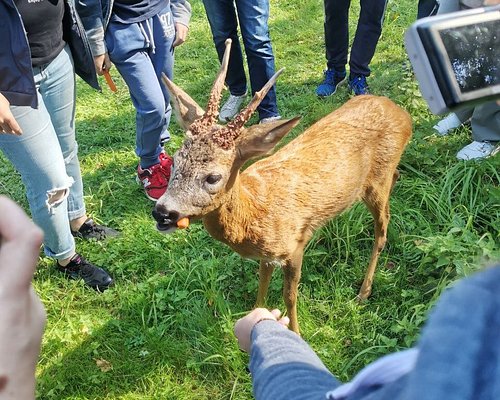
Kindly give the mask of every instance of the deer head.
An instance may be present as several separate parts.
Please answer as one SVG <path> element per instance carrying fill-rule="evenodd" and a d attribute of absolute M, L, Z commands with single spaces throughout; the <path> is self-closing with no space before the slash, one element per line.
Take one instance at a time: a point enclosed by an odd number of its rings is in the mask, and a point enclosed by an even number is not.
<path fill-rule="evenodd" d="M 269 153 L 281 139 L 299 122 L 299 118 L 256 125 L 246 128 L 244 126 L 283 70 L 278 71 L 260 91 L 256 92 L 249 104 L 230 122 L 226 126 L 217 124 L 218 110 L 227 70 L 231 40 L 228 38 L 220 70 L 213 85 L 205 111 L 187 94 L 164 75 L 163 79 L 171 95 L 173 106 L 181 125 L 186 131 L 186 139 L 174 156 L 174 163 L 167 191 L 158 201 L 152 214 L 157 221 L 157 227 L 160 231 L 169 232 L 175 229 L 177 221 L 182 218 L 199 219 L 219 207 L 225 202 L 238 176 L 240 169 L 246 161 Z"/>

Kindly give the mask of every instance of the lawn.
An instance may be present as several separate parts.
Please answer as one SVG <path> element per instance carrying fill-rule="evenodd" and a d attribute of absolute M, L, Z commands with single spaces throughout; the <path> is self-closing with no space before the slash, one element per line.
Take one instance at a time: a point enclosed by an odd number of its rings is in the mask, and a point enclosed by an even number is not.
<path fill-rule="evenodd" d="M 77 126 L 79 148 L 88 212 L 98 221 L 120 229 L 122 237 L 104 242 L 77 242 L 77 247 L 88 259 L 107 268 L 116 280 L 115 288 L 99 295 L 78 282 L 68 282 L 55 271 L 52 260 L 41 255 L 34 285 L 47 310 L 48 318 L 37 374 L 37 397 L 43 399 L 251 399 L 251 380 L 246 367 L 249 356 L 239 351 L 232 332 L 234 321 L 252 308 L 257 291 L 257 262 L 244 259 L 210 237 L 199 222 L 169 236 L 158 233 L 151 215 L 152 205 L 135 182 L 136 170 L 134 112 L 123 79 L 112 69 L 118 92 L 113 94 L 103 83 L 103 92 L 95 92 L 78 79 Z M 470 140 L 470 127 L 461 127 L 448 137 L 435 136 L 431 127 L 440 117 L 431 114 L 420 95 L 404 51 L 403 33 L 416 17 L 416 1 L 389 1 L 382 35 L 373 61 L 369 83 L 374 94 L 388 96 L 413 115 L 414 133 L 400 164 L 401 177 L 391 197 L 392 217 L 388 233 L 388 243 L 379 260 L 372 296 L 363 305 L 354 301 L 371 253 L 373 238 L 372 216 L 361 203 L 318 230 L 306 250 L 299 296 L 299 319 L 303 336 L 335 375 L 346 381 L 365 364 L 387 353 L 413 345 L 432 305 L 443 290 L 459 278 L 500 257 L 500 156 L 480 162 L 458 162 L 454 154 Z M 320 100 L 314 93 L 325 65 L 323 38 L 323 9 L 321 0 L 271 0 L 270 29 L 278 68 L 287 67 L 276 84 L 280 111 L 284 117 L 302 116 L 301 122 L 283 142 L 288 141 L 350 98 L 345 86 L 332 97 Z M 193 14 L 188 41 L 176 51 L 175 81 L 201 104 L 206 104 L 208 93 L 219 66 L 201 1 L 192 0 Z M 19 177 L 4 157 L 0 161 L 0 190 L 29 210 Z M 282 272 L 276 270 L 270 288 L 269 305 L 285 309 L 281 297 Z M 172 121 L 168 152 L 174 153 L 184 139 L 178 125 Z M 353 34 L 359 5 L 353 1 L 351 27 Z"/>

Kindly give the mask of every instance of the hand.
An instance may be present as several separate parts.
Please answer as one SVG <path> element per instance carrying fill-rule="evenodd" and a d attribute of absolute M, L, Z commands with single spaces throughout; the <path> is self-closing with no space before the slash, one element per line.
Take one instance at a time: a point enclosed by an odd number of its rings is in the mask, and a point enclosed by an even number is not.
<path fill-rule="evenodd" d="M 240 349 L 246 352 L 250 352 L 251 342 L 251 333 L 254 326 L 259 322 L 263 320 L 272 320 L 276 321 L 286 328 L 287 328 L 290 321 L 288 317 L 284 317 L 280 318 L 281 314 L 281 311 L 277 309 L 270 311 L 264 308 L 257 308 L 236 322 L 234 328 L 234 332 L 239 344 Z"/>
<path fill-rule="evenodd" d="M 186 41 L 188 33 L 189 28 L 187 26 L 180 23 L 175 23 L 176 35 L 175 39 L 172 45 L 173 49 L 174 48 L 182 44 Z"/>
<path fill-rule="evenodd" d="M 105 70 L 109 72 L 109 71 L 112 67 L 112 64 L 109 57 L 108 53 L 105 53 L 94 57 L 94 61 L 96 72 L 98 75 L 102 76 Z"/>
<path fill-rule="evenodd" d="M 0 399 L 19 400 L 29 399 L 33 400 L 35 395 L 35 370 L 40 350 L 41 341 L 46 319 L 45 312 L 42 304 L 31 284 L 39 254 L 43 235 L 42 231 L 30 220 L 19 206 L 5 196 L 0 196 L 0 359 Z"/>
<path fill-rule="evenodd" d="M 0 133 L 6 133 L 18 135 L 22 135 L 22 130 L 15 119 L 10 109 L 10 103 L 0 92 Z"/>

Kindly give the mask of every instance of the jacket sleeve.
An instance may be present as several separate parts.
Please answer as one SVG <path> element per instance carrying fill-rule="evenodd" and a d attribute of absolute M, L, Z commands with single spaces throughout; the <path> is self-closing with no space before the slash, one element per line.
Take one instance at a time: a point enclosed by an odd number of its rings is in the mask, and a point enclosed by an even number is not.
<path fill-rule="evenodd" d="M 81 19 L 85 29 L 87 37 L 89 41 L 92 53 L 94 57 L 106 53 L 106 48 L 104 38 L 105 27 L 103 21 L 103 10 L 101 0 L 76 0 L 75 3 L 77 11 Z"/>
<path fill-rule="evenodd" d="M 254 326 L 251 336 L 252 341 L 249 367 L 252 377 L 254 397 L 258 400 L 274 399 L 272 400 L 299 398 L 303 400 L 324 399 L 327 392 L 337 387 L 341 384 L 328 370 L 315 353 L 300 336 L 285 328 L 276 321 L 264 320 Z"/>
<path fill-rule="evenodd" d="M 171 0 L 171 7 L 173 18 L 175 23 L 180 23 L 188 27 L 191 15 L 191 7 L 190 3 L 186 0 Z"/>

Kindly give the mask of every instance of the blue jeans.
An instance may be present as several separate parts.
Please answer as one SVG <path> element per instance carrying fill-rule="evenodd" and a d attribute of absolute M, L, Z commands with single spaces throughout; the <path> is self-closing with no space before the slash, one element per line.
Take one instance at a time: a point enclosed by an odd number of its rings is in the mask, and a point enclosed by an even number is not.
<path fill-rule="evenodd" d="M 172 46 L 175 36 L 175 29 L 170 7 L 166 7 L 161 12 L 145 21 L 137 23 L 125 24 L 111 20 L 107 29 L 105 39 L 110 58 L 128 86 L 132 102 L 136 110 L 136 153 L 140 160 L 141 168 L 148 168 L 159 163 L 158 157 L 161 151 L 160 138 L 169 139 L 168 127 L 171 115 L 171 111 L 169 94 L 161 79 L 161 74 L 165 73 L 168 78 L 173 79 L 173 72 L 174 54 Z"/>
<path fill-rule="evenodd" d="M 34 78 L 38 94 L 39 108 L 35 109 L 25 106 L 11 106 L 11 110 L 24 133 L 20 136 L 0 134 L 0 148 L 18 171 L 24 183 L 33 220 L 44 231 L 44 249 L 46 255 L 59 259 L 63 259 L 71 256 L 75 248 L 74 238 L 71 234 L 69 221 L 86 215 L 83 197 L 83 187 L 77 151 L 78 147 L 75 138 L 75 83 L 73 61 L 67 45 L 56 58 L 46 66 L 34 68 Z M 66 192 L 61 201 L 52 201 L 51 197 L 60 190 Z"/>
<path fill-rule="evenodd" d="M 240 28 L 248 64 L 252 94 L 260 90 L 275 73 L 275 63 L 268 26 L 269 12 L 269 0 L 203 0 L 218 56 L 221 62 L 225 48 L 225 39 L 232 38 L 232 44 L 226 80 L 231 94 L 236 95 L 243 95 L 247 89 L 247 83 L 244 69 L 242 52 L 237 32 L 238 20 Z M 259 105 L 258 110 L 260 119 L 277 116 L 278 112 L 275 87 L 273 86 Z"/>

